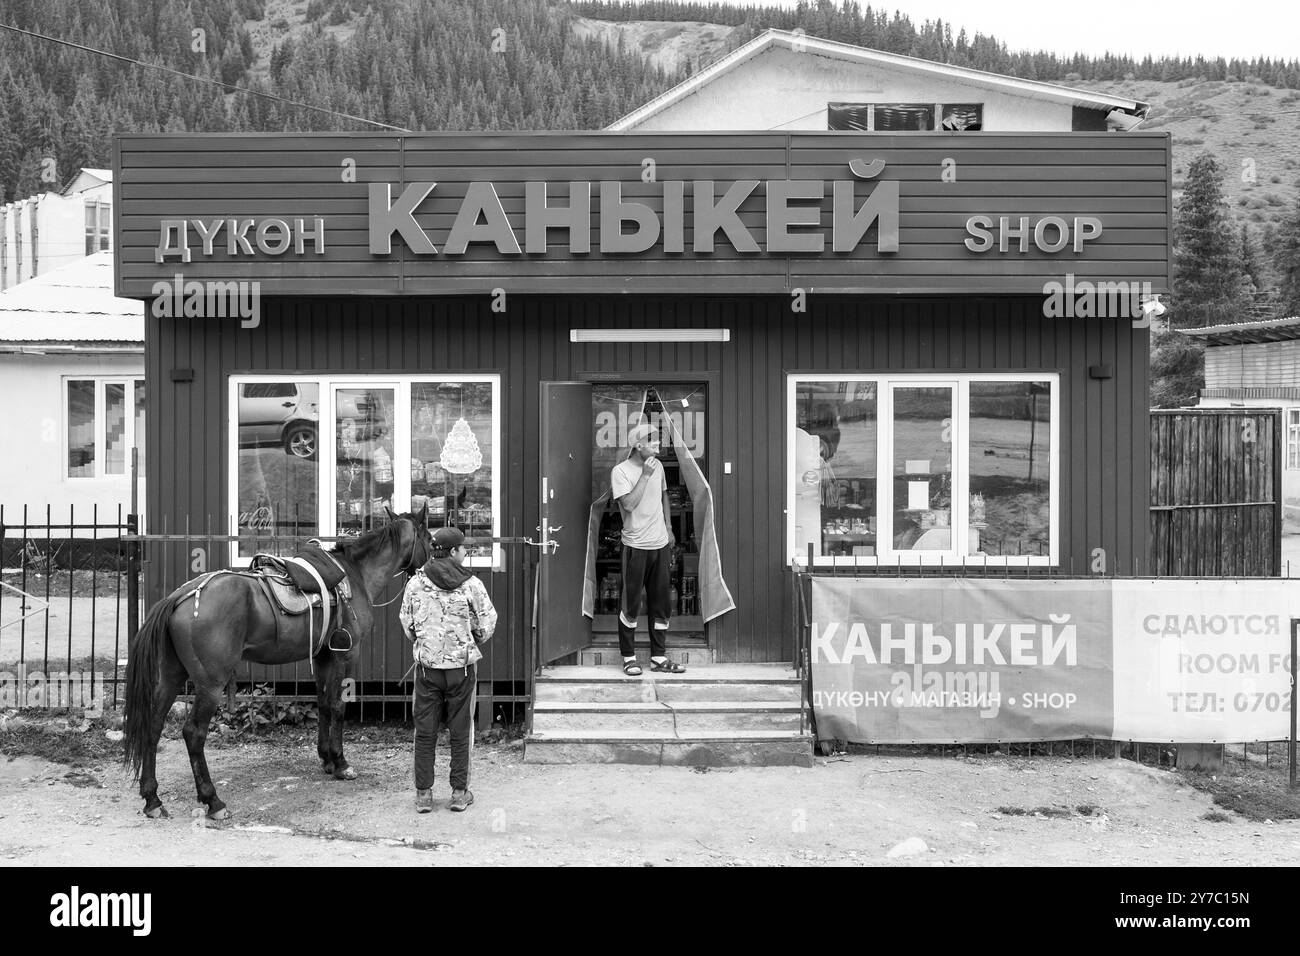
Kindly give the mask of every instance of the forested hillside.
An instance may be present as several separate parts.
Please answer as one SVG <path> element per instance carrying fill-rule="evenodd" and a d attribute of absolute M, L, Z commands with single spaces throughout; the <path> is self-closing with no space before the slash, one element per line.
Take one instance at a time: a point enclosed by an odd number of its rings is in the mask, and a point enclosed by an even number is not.
<path fill-rule="evenodd" d="M 583 41 L 573 36 L 568 9 L 542 0 L 373 0 L 359 16 L 345 3 L 264 4 L 261 0 L 118 0 L 90 3 L 80 0 L 4 0 L 0 22 L 198 75 L 217 83 L 237 84 L 300 102 L 411 129 L 533 129 L 598 128 L 681 79 L 594 39 Z M 110 166 L 113 131 L 179 131 L 364 129 L 363 124 L 210 85 L 0 30 L 0 189 L 6 200 L 61 186 L 82 166 Z M 59 183 L 42 181 L 42 162 L 55 158 Z M 352 28 L 346 41 L 331 27 L 347 23 Z"/>

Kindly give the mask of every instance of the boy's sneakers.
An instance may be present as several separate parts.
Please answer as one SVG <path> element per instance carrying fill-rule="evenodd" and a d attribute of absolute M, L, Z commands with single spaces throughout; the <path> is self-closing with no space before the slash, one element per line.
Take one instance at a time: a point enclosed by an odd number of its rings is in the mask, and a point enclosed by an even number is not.
<path fill-rule="evenodd" d="M 417 813 L 428 813 L 433 811 L 434 807 L 432 789 L 425 789 L 421 790 L 417 789 L 416 804 Z"/>
<path fill-rule="evenodd" d="M 449 806 L 450 810 L 460 812 L 464 811 L 474 802 L 474 796 L 471 790 L 453 790 L 453 794 Z"/>

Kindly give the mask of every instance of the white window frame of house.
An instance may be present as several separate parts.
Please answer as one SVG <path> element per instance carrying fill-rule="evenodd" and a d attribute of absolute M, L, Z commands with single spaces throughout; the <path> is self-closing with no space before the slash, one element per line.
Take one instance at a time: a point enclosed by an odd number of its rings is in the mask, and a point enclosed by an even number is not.
<path fill-rule="evenodd" d="M 109 250 L 111 246 L 111 203 L 101 200 L 86 200 L 85 205 L 87 212 L 93 211 L 93 225 L 85 227 L 85 241 L 91 245 L 87 255 Z"/>
<path fill-rule="evenodd" d="M 135 416 L 135 382 L 145 382 L 144 375 L 106 376 L 69 374 L 62 377 L 62 474 L 65 480 L 78 482 L 100 480 L 129 481 L 131 477 L 130 450 L 136 447 Z M 70 474 L 70 408 L 69 385 L 74 382 L 91 381 L 95 386 L 93 421 L 95 466 L 93 475 L 74 476 Z M 124 385 L 125 450 L 123 473 L 110 473 L 105 472 L 107 447 L 106 432 L 106 390 L 108 385 Z M 143 476 L 143 460 L 139 468 Z"/>
<path fill-rule="evenodd" d="M 792 437 L 797 419 L 797 394 L 800 383 L 846 382 L 876 385 L 876 451 L 877 553 L 873 556 L 814 555 L 813 568 L 926 566 L 1003 567 L 1053 567 L 1060 563 L 1060 375 L 1056 372 L 1027 371 L 1004 373 L 812 373 L 790 372 L 786 374 L 787 397 L 784 436 L 786 459 L 785 548 L 787 567 L 807 568 L 807 553 L 796 553 L 795 444 Z M 1051 385 L 1050 419 L 1049 492 L 1049 555 L 968 555 L 969 443 L 970 384 L 986 382 L 1045 382 Z M 901 387 L 949 387 L 953 388 L 951 546 L 943 551 L 894 550 L 893 545 L 893 391 Z"/>
<path fill-rule="evenodd" d="M 344 374 L 326 375 L 291 373 L 277 374 L 234 374 L 228 377 L 226 429 L 227 479 L 227 521 L 231 537 L 238 536 L 238 390 L 241 385 L 263 383 L 315 384 L 319 387 L 316 466 L 317 470 L 317 535 L 336 536 L 336 442 L 332 439 L 336 410 L 335 396 L 337 388 L 394 389 L 393 511 L 408 511 L 411 494 L 410 459 L 410 416 L 411 388 L 413 384 L 438 383 L 465 384 L 485 381 L 492 384 L 492 537 L 502 536 L 501 493 L 504 477 L 501 471 L 501 435 L 502 422 L 501 373 L 375 374 Z M 499 543 L 494 542 L 489 555 L 467 557 L 465 566 L 499 571 L 504 569 L 504 552 Z M 252 555 L 240 555 L 238 539 L 230 542 L 230 566 L 248 566 Z"/>
<path fill-rule="evenodd" d="M 1287 461 L 1286 466 L 1287 470 L 1300 470 L 1300 408 L 1287 408 Z"/>

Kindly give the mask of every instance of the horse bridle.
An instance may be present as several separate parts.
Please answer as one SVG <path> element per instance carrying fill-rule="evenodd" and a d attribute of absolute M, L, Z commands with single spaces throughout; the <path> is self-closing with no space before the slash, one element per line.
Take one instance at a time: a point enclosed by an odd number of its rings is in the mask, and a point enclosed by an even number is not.
<path fill-rule="evenodd" d="M 419 528 L 416 522 L 412 520 L 414 535 L 410 551 L 406 559 L 393 575 L 394 579 L 403 574 L 409 577 L 427 562 L 430 553 L 426 546 L 424 555 L 418 564 L 415 560 L 415 552 L 416 544 L 420 542 Z M 387 607 L 403 596 L 403 591 L 388 601 L 372 605 L 376 607 Z"/>
<path fill-rule="evenodd" d="M 406 561 L 395 573 L 394 577 L 404 573 L 410 576 L 427 562 L 429 557 L 429 551 L 426 546 L 422 559 L 415 563 L 415 550 L 417 543 L 420 543 L 419 528 L 415 521 L 412 521 L 413 530 L 414 534 L 410 552 Z"/>

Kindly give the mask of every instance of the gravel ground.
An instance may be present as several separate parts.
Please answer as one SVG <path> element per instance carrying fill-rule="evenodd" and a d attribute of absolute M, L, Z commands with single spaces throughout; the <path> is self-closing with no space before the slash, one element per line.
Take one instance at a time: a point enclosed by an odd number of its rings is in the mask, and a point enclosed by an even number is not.
<path fill-rule="evenodd" d="M 1216 811 L 1209 797 L 1175 772 L 1112 758 L 852 755 L 818 760 L 813 768 L 690 769 L 623 766 L 550 766 L 525 764 L 520 741 L 475 748 L 472 785 L 477 801 L 466 814 L 448 812 L 445 746 L 440 756 L 436 812 L 419 817 L 412 808 L 410 744 L 402 733 L 356 726 L 348 731 L 347 753 L 360 777 L 343 783 L 319 773 L 312 734 L 284 728 L 263 739 L 210 743 L 208 765 L 233 816 L 219 825 L 190 815 L 196 806 L 185 748 L 171 727 L 159 756 L 160 789 L 171 817 L 156 821 L 143 818 L 137 792 L 110 749 L 100 746 L 70 764 L 28 755 L 0 757 L 0 866 L 134 864 L 175 866 L 227 863 L 386 865 L 799 865 L 1288 866 L 1300 863 L 1300 821 L 1256 822 Z"/>

